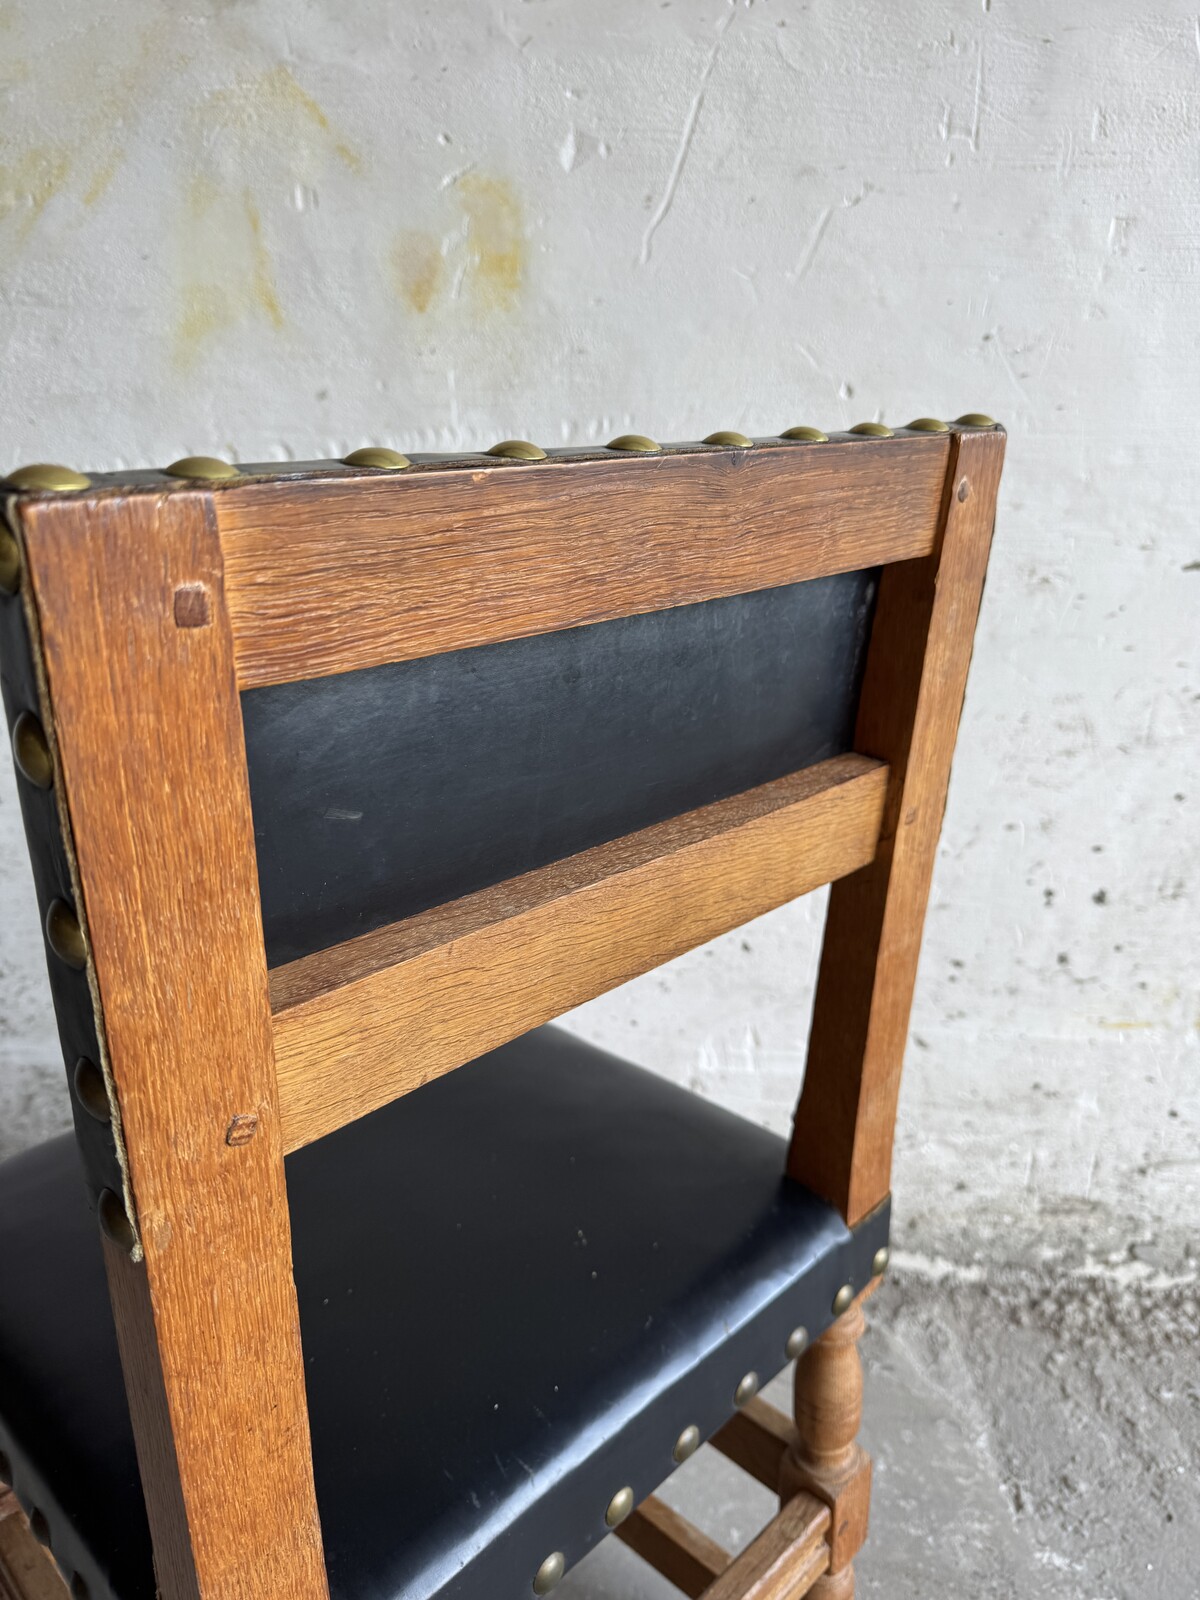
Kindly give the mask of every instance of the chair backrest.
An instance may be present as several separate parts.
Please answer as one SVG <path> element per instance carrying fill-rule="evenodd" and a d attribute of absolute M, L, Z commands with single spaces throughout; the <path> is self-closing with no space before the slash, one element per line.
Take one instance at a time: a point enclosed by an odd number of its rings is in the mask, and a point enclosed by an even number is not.
<path fill-rule="evenodd" d="M 313 1600 L 327 1594 L 313 1484 L 282 1162 L 288 1152 L 654 965 L 822 883 L 834 882 L 790 1170 L 856 1222 L 887 1198 L 895 1109 L 919 940 L 993 522 L 1004 434 L 978 418 L 950 428 L 626 450 L 308 466 L 85 479 L 33 469 L 11 477 L 0 541 L 0 646 L 22 798 L 88 1184 L 96 1200 L 163 1596 Z"/>

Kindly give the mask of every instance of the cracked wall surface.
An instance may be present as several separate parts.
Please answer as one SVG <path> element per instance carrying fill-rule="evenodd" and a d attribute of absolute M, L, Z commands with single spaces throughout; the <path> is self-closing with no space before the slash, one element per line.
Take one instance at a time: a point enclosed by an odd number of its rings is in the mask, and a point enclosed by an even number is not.
<path fill-rule="evenodd" d="M 1032 0 L 922 0 L 909 6 L 608 0 L 287 7 L 280 0 L 0 4 L 0 344 L 0 468 L 43 459 L 96 469 L 159 463 L 199 450 L 249 460 L 338 456 L 361 444 L 473 449 L 514 433 L 548 443 L 601 441 L 631 428 L 665 438 L 987 410 L 1011 431 L 999 524 L 929 919 L 898 1135 L 898 1226 L 915 1249 L 1003 1256 L 1067 1238 L 1106 1271 L 1143 1259 L 1200 1203 L 1200 992 L 1198 988 L 1200 469 L 1193 436 L 1200 411 L 1200 23 L 1183 4 L 1048 6 Z M 574 1014 L 580 1031 L 782 1130 L 798 1088 L 821 911 L 821 896 L 756 923 Z M 10 768 L 0 778 L 0 1144 L 7 1152 L 66 1123 L 66 1105 Z"/>

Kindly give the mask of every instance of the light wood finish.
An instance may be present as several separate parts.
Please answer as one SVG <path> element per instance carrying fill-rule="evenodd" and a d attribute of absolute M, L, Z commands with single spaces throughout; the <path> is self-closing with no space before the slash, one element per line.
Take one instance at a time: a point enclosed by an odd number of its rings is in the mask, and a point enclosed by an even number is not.
<path fill-rule="evenodd" d="M 825 1536 L 829 1521 L 829 1509 L 816 1498 L 801 1492 L 788 1501 L 766 1527 L 704 1592 L 704 1600 L 801 1600 L 828 1566 L 829 1551 Z"/>
<path fill-rule="evenodd" d="M 796 1429 L 792 1419 L 757 1395 L 735 1414 L 710 1440 L 711 1445 L 773 1492 L 778 1492 L 783 1458 L 796 1442 Z"/>
<path fill-rule="evenodd" d="M 884 767 L 862 757 L 846 755 L 668 821 L 274 970 L 271 985 L 284 1147 L 291 1150 L 321 1136 L 640 973 L 871 860 L 887 781 Z"/>
<path fill-rule="evenodd" d="M 136 1450 L 151 1529 L 155 1574 L 162 1599 L 206 1600 L 190 1553 L 191 1539 L 189 1510 L 184 1497 L 171 1401 L 167 1391 L 165 1369 L 174 1361 L 181 1362 L 181 1352 L 165 1353 L 154 1308 L 146 1264 L 135 1262 L 125 1249 L 102 1235 L 101 1241 L 127 1398 L 134 1429 Z"/>
<path fill-rule="evenodd" d="M 847 1566 L 837 1573 L 827 1572 L 819 1576 L 808 1592 L 808 1600 L 854 1600 L 856 1588 L 853 1566 Z"/>
<path fill-rule="evenodd" d="M 780 1493 L 784 1500 L 797 1493 L 815 1495 L 829 1507 L 831 1516 L 828 1532 L 831 1575 L 848 1567 L 867 1537 L 872 1461 L 857 1442 L 862 1410 L 863 1378 L 857 1344 L 866 1326 L 860 1298 L 797 1361 L 794 1380 L 795 1440 L 782 1462 Z"/>
<path fill-rule="evenodd" d="M 70 1600 L 67 1587 L 51 1557 L 34 1535 L 19 1503 L 11 1490 L 0 1487 L 0 1600 Z"/>
<path fill-rule="evenodd" d="M 794 1371 L 795 1446 L 802 1461 L 826 1478 L 841 1479 L 852 1469 L 861 1451 L 856 1442 L 862 1414 L 863 1378 L 857 1343 L 865 1329 L 865 1316 L 857 1300 L 799 1358 Z"/>
<path fill-rule="evenodd" d="M 215 493 L 241 687 L 297 680 L 575 626 L 924 555 L 932 549 L 948 451 L 947 435 L 926 435 L 893 440 L 851 439 L 834 443 L 531 464 L 491 460 L 347 481 L 241 482 Z"/>
<path fill-rule="evenodd" d="M 205 495 L 173 495 L 25 503 L 20 509 L 50 699 L 42 714 L 53 725 L 64 781 L 100 1030 L 118 1099 L 144 1264 L 108 1248 L 109 1276 L 163 1600 L 327 1600 L 314 1491 L 272 1052 L 272 1034 L 242 733 L 219 549 Z M 180 626 L 173 601 L 179 588 L 204 589 L 210 598 L 207 624 Z M 231 1118 L 245 1112 L 258 1115 L 258 1136 L 234 1148 L 225 1142 Z"/>
<path fill-rule="evenodd" d="M 617 1536 L 664 1577 L 693 1600 L 697 1599 L 730 1564 L 731 1557 L 723 1548 L 657 1497 L 649 1496 L 615 1531 Z"/>
<path fill-rule="evenodd" d="M 953 434 L 940 531 L 934 550 L 927 557 L 884 568 L 856 728 L 855 748 L 890 763 L 889 793 L 878 853 L 870 866 L 837 884 L 831 894 L 812 1021 L 807 1065 L 789 1158 L 789 1173 L 836 1205 L 852 1226 L 882 1201 L 889 1191 L 896 1107 L 924 917 L 990 545 L 1004 445 L 1002 432 Z"/>

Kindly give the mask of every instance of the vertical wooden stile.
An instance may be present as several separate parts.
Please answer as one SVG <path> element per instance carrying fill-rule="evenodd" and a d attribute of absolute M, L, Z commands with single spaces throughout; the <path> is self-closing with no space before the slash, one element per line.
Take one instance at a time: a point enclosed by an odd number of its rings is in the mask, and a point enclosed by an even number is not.
<path fill-rule="evenodd" d="M 856 728 L 855 750 L 888 761 L 891 775 L 878 851 L 872 863 L 833 885 L 815 998 L 806 1072 L 789 1155 L 789 1173 L 837 1206 L 849 1224 L 856 1224 L 888 1195 L 897 1101 L 924 918 L 990 546 L 1005 438 L 1001 430 L 958 433 L 953 438 L 938 536 L 931 555 L 884 567 Z"/>
<path fill-rule="evenodd" d="M 245 755 L 219 544 L 206 493 L 20 501 L 19 512 L 47 692 L 43 713 L 54 730 L 88 942 L 90 973 L 120 1115 L 141 1261 L 107 1238 L 106 1260 L 163 1600 L 325 1600 L 328 1595 L 314 1492 Z M 226 1133 L 235 1116 L 256 1118 L 254 1138 L 230 1144 Z"/>

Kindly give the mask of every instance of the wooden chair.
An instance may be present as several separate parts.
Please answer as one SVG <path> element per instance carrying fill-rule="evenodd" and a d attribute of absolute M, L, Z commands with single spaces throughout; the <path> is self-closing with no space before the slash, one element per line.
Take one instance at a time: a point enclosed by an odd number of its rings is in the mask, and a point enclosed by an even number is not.
<path fill-rule="evenodd" d="M 503 1600 L 543 1593 L 611 1529 L 690 1596 L 843 1599 L 866 1528 L 871 1464 L 859 1446 L 861 1304 L 886 1269 L 893 1123 L 921 930 L 990 542 L 1004 436 L 987 418 L 942 422 L 668 446 L 629 436 L 604 449 L 550 452 L 511 441 L 484 456 L 405 458 L 377 449 L 334 463 L 233 467 L 204 457 L 115 478 L 28 467 L 7 479 L 0 542 L 0 636 L 4 692 L 77 1134 L 26 1152 L 0 1168 L 0 1472 L 13 1491 L 0 1510 L 0 1587 L 27 1600 L 68 1591 L 77 1600 Z M 543 1023 L 633 976 L 823 883 L 833 882 L 806 1071 L 790 1149 L 760 1129 Z M 705 1440 L 780 1495 L 779 1515 L 734 1559 L 654 1496 L 657 1486 Z M 765 1405 L 756 1389 L 797 1356 L 794 1420 Z"/>

